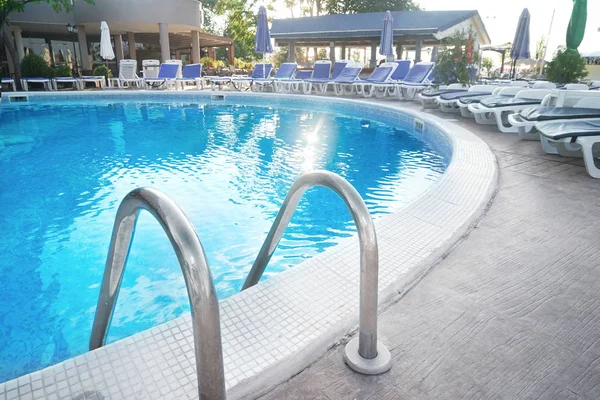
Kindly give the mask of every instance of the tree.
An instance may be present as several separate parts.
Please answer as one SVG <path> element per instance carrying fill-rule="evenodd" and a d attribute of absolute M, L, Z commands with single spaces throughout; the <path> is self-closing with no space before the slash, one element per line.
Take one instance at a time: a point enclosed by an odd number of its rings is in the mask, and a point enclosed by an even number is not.
<path fill-rule="evenodd" d="M 436 63 L 436 67 L 433 73 L 437 84 L 443 84 L 460 83 L 464 85 L 469 84 L 473 79 L 474 66 L 478 61 L 478 53 L 474 52 L 472 47 L 476 35 L 472 32 L 462 32 L 458 32 L 444 40 L 445 49 L 440 52 Z"/>
<path fill-rule="evenodd" d="M 326 0 L 326 9 L 329 14 L 348 14 L 374 12 L 384 12 L 388 10 L 393 11 L 416 10 L 421 10 L 415 0 L 373 0 L 369 1 L 359 0 Z"/>
<path fill-rule="evenodd" d="M 487 58 L 483 58 L 481 63 L 481 67 L 486 70 L 487 76 L 489 77 L 491 69 L 493 68 L 493 62 L 491 58 L 485 57 Z"/>
<path fill-rule="evenodd" d="M 581 57 L 577 50 L 567 49 L 561 46 L 557 50 L 552 61 L 548 62 L 545 70 L 547 79 L 553 82 L 562 84 L 575 83 L 586 77 L 588 75 L 587 66 L 585 59 Z"/>
<path fill-rule="evenodd" d="M 544 56 L 544 52 L 546 45 L 546 40 L 545 36 L 542 36 L 536 43 L 535 58 L 537 60 L 541 60 Z"/>
<path fill-rule="evenodd" d="M 59 12 L 63 11 L 70 12 L 73 6 L 72 0 L 0 0 L 0 49 L 4 49 L 6 47 L 13 61 L 13 65 L 15 73 L 16 81 L 18 82 L 21 76 L 20 65 L 18 54 L 7 26 L 10 22 L 9 18 L 12 13 L 24 11 L 26 5 L 30 3 L 46 3 L 51 5 L 55 12 Z M 83 0 L 90 4 L 94 4 L 94 0 Z"/>

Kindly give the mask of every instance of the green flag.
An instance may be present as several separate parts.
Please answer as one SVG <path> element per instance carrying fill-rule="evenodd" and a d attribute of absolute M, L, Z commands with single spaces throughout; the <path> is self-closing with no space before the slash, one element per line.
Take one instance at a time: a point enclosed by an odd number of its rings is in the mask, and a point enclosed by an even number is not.
<path fill-rule="evenodd" d="M 566 39 L 567 48 L 570 49 L 577 50 L 584 38 L 587 15 L 587 0 L 573 0 L 574 4 L 567 32 Z"/>

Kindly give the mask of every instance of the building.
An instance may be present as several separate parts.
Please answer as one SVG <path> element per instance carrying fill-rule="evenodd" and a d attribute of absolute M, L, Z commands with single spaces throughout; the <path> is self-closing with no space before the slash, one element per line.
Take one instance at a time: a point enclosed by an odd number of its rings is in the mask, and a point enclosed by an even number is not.
<path fill-rule="evenodd" d="M 277 46 L 289 48 L 289 61 L 295 60 L 295 48 L 300 46 L 310 48 L 329 48 L 330 59 L 335 60 L 336 49 L 341 49 L 341 58 L 348 58 L 347 51 L 350 47 L 370 48 L 370 66 L 375 67 L 377 60 L 377 52 L 385 13 L 342 14 L 288 19 L 277 19 L 272 22 L 271 36 L 275 41 Z M 475 35 L 475 50 L 480 45 L 490 44 L 490 39 L 478 11 L 400 11 L 392 12 L 393 22 L 394 42 L 398 59 L 402 57 L 403 51 L 410 49 L 415 53 L 415 61 L 420 61 L 423 47 L 437 45 L 442 40 L 459 31 L 472 31 Z"/>
<path fill-rule="evenodd" d="M 89 71 L 97 64 L 106 63 L 99 58 L 100 26 L 101 21 L 106 21 L 111 31 L 116 58 L 112 63 L 112 69 L 116 70 L 116 64 L 120 59 L 129 58 L 137 59 L 141 63 L 141 59 L 154 58 L 163 60 L 178 58 L 194 63 L 200 62 L 201 55 L 206 54 L 214 57 L 216 47 L 227 47 L 229 63 L 233 64 L 234 52 L 233 39 L 202 33 L 203 14 L 201 4 L 198 0 L 95 0 L 95 5 L 90 5 L 80 0 L 76 0 L 70 13 L 63 12 L 57 13 L 46 3 L 30 3 L 25 6 L 24 12 L 11 14 L 11 28 L 19 58 L 23 58 L 26 52 L 32 51 L 44 57 L 52 65 L 73 62 L 73 51 L 82 70 Z M 77 33 L 70 33 L 67 28 L 68 25 L 77 27 Z"/>

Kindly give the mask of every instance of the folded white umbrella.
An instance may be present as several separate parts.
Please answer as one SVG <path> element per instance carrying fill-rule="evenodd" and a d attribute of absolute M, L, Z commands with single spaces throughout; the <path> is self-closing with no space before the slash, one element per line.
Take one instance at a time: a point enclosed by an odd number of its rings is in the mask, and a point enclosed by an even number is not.
<path fill-rule="evenodd" d="M 101 37 L 100 56 L 105 60 L 114 60 L 115 56 L 111 42 L 110 33 L 109 27 L 105 21 L 101 21 Z"/>

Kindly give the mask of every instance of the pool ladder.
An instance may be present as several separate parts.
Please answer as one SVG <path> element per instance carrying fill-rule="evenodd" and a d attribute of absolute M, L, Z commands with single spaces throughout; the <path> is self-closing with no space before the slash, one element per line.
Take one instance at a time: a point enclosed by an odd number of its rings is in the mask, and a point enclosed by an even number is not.
<path fill-rule="evenodd" d="M 120 204 L 115 220 L 89 346 L 91 351 L 104 345 L 122 280 L 137 220 L 141 210 L 146 210 L 156 218 L 166 233 L 176 253 L 184 278 L 191 308 L 199 398 L 204 399 L 225 399 L 226 395 L 218 301 L 211 274 L 202 245 L 192 224 L 173 200 L 160 191 L 149 188 L 139 188 L 130 192 Z M 391 368 L 391 357 L 389 351 L 377 339 L 378 270 L 379 266 L 377 241 L 374 226 L 369 212 L 360 195 L 350 183 L 338 175 L 327 171 L 314 171 L 302 175 L 292 185 L 243 286 L 243 291 L 258 283 L 288 224 L 301 198 L 310 187 L 319 186 L 331 189 L 342 198 L 351 214 L 357 228 L 360 247 L 360 292 L 359 335 L 346 344 L 344 355 L 346 363 L 355 371 L 365 374 L 380 374 Z"/>

